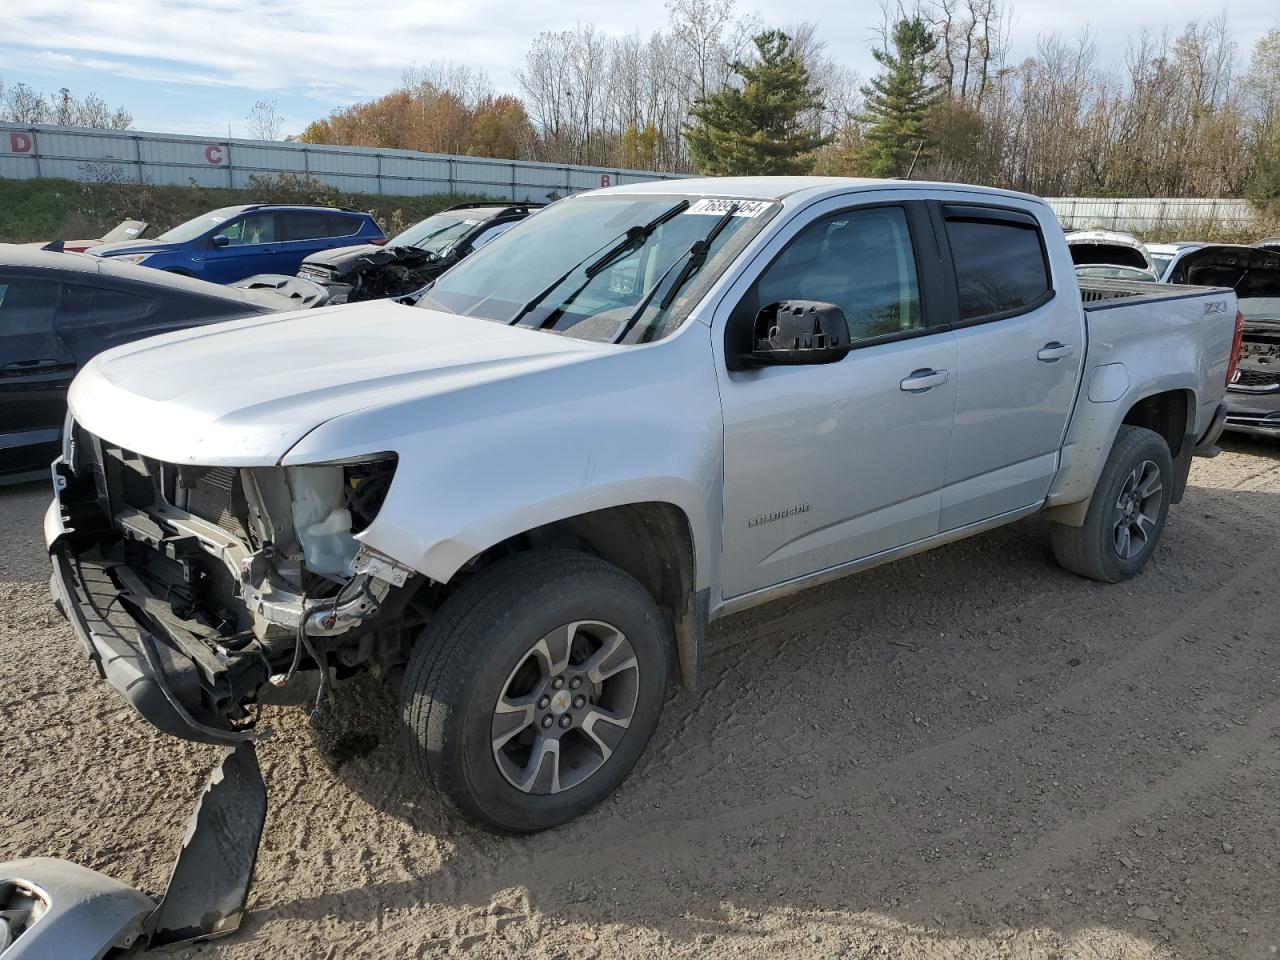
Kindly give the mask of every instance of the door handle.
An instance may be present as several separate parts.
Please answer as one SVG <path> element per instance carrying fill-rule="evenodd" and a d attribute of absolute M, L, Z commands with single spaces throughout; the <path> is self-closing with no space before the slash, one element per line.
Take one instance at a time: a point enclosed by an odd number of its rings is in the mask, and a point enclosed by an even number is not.
<path fill-rule="evenodd" d="M 1053 341 L 1046 344 L 1037 354 L 1037 359 L 1042 362 L 1046 362 L 1051 363 L 1063 358 L 1071 356 L 1073 352 L 1073 346 L 1069 344 L 1063 344 L 1057 341 Z"/>
<path fill-rule="evenodd" d="M 8 363 L 0 367 L 0 375 L 9 376 L 18 376 L 26 374 L 35 374 L 55 372 L 65 366 L 55 359 L 40 359 L 42 360 L 19 361 Z"/>
<path fill-rule="evenodd" d="M 914 371 L 900 382 L 900 389 L 906 392 L 915 393 L 923 393 L 948 381 L 950 373 L 946 370 L 937 370 L 930 368 L 921 368 Z"/>

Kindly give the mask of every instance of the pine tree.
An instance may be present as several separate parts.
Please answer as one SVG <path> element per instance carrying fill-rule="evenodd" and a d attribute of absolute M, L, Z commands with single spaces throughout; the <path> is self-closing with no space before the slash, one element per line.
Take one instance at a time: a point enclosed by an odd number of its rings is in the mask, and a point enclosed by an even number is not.
<path fill-rule="evenodd" d="M 884 70 L 862 89 L 866 104 L 860 120 L 869 125 L 864 134 L 867 145 L 864 167 L 872 176 L 902 176 L 906 174 L 921 143 L 927 141 L 927 126 L 930 110 L 940 101 L 941 87 L 928 80 L 929 65 L 936 43 L 927 25 L 918 17 L 897 21 L 890 37 L 892 49 L 876 50 L 872 54 Z"/>
<path fill-rule="evenodd" d="M 806 173 L 813 163 L 807 155 L 828 141 L 803 123 L 802 116 L 820 106 L 818 94 L 811 85 L 809 73 L 792 48 L 790 37 L 779 31 L 767 31 L 752 38 L 759 56 L 755 63 L 734 63 L 733 69 L 742 79 L 742 87 L 730 86 L 699 100 L 690 110 L 693 123 L 685 127 L 684 135 L 693 161 L 702 172 L 711 175 L 771 175 Z"/>

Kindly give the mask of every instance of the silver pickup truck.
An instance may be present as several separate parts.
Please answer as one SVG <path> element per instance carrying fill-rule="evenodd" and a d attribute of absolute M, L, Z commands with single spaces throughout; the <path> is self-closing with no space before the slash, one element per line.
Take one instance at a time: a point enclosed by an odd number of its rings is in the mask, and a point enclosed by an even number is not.
<path fill-rule="evenodd" d="M 45 517 L 55 596 L 101 674 L 159 729 L 192 740 L 233 745 L 259 738 L 258 704 L 327 702 L 360 672 L 400 685 L 406 755 L 423 780 L 468 819 L 505 831 L 534 831 L 567 821 L 601 801 L 626 777 L 655 728 L 671 680 L 696 690 L 707 624 L 720 616 L 1044 511 L 1060 564 L 1078 575 L 1114 582 L 1136 575 L 1152 556 L 1196 454 L 1212 454 L 1224 421 L 1223 393 L 1239 351 L 1240 323 L 1232 290 L 1102 282 L 1079 288 L 1061 228 L 1046 203 L 1032 196 L 962 185 L 805 178 L 687 179 L 601 190 L 548 205 L 436 280 L 413 305 L 377 301 L 239 321 L 139 342 L 99 356 L 73 382 L 64 454 L 54 467 L 56 498 Z"/>

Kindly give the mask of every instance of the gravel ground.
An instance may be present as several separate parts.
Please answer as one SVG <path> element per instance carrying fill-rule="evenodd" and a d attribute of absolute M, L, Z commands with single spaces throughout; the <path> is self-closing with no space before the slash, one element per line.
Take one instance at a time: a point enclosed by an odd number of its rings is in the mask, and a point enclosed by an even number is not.
<path fill-rule="evenodd" d="M 314 731 L 298 709 L 266 712 L 278 735 L 260 750 L 272 803 L 245 926 L 232 938 L 171 956 L 226 958 L 501 957 L 542 958 L 725 957 L 1274 957 L 1280 944 L 1280 700 L 1277 674 L 1280 447 L 1235 440 L 1217 460 L 1196 462 L 1189 490 L 1146 573 L 1131 583 L 1107 587 L 1066 575 L 1052 563 L 1045 524 L 1037 518 L 742 614 L 713 626 L 705 691 L 673 694 L 647 754 L 615 797 L 575 824 L 528 839 L 499 839 L 453 823 L 413 782 L 395 736 L 394 699 L 373 685 L 349 687 Z M 38 527 L 47 492 L 32 485 L 0 492 L 0 859 L 37 854 L 64 856 L 150 890 L 161 888 L 215 751 L 155 734 L 96 678 L 50 603 Z"/>

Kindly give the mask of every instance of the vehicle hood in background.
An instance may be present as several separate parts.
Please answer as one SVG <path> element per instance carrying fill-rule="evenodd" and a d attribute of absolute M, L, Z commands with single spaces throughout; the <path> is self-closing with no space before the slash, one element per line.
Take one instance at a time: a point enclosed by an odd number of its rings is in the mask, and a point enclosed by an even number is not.
<path fill-rule="evenodd" d="M 344 270 L 361 257 L 372 253 L 393 248 L 372 244 L 361 244 L 353 246 L 339 247 L 316 252 L 309 255 L 301 262 L 305 265 L 309 264 L 329 266 L 340 272 Z"/>
<path fill-rule="evenodd" d="M 205 465 L 261 466 L 276 464 L 304 435 L 332 418 L 379 405 L 452 392 L 585 359 L 614 347 L 381 300 L 235 321 L 156 337 L 107 351 L 90 362 L 72 384 L 68 402 L 75 419 L 88 431 L 137 453 L 169 462 Z"/>
<path fill-rule="evenodd" d="M 1130 245 L 1103 240 L 1085 239 L 1069 239 L 1068 244 L 1073 263 L 1077 266 L 1086 265 L 1113 265 L 1134 268 L 1148 272 L 1152 270 L 1151 263 L 1141 250 Z"/>
<path fill-rule="evenodd" d="M 1185 282 L 1192 285 L 1233 286 L 1243 278 L 1247 284 L 1254 283 L 1272 291 L 1269 296 L 1280 295 L 1280 250 L 1241 245 L 1213 244 L 1185 253 L 1179 262 Z M 1212 281 L 1206 281 L 1203 277 L 1210 277 Z"/>
<path fill-rule="evenodd" d="M 89 248 L 89 252 L 97 256 L 111 256 L 125 254 L 158 253 L 171 251 L 177 245 L 159 241 L 155 239 L 138 239 L 134 240 L 105 243 Z"/>

